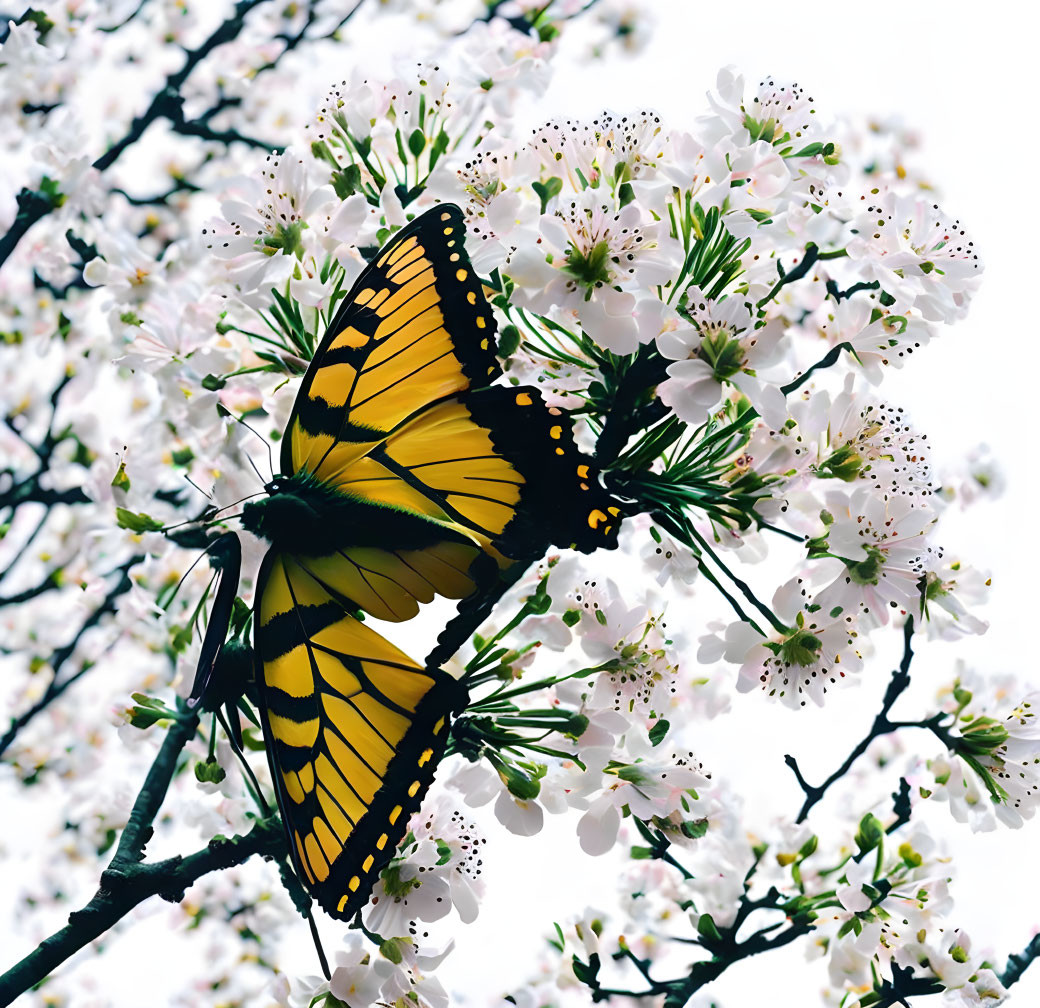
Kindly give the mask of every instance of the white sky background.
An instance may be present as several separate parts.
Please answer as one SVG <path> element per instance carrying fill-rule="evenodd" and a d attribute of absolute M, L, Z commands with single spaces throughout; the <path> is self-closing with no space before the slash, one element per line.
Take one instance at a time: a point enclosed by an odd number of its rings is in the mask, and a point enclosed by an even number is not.
<path fill-rule="evenodd" d="M 943 208 L 964 222 L 988 268 L 968 321 L 948 330 L 882 386 L 885 399 L 905 406 L 917 428 L 927 432 L 940 467 L 983 440 L 991 445 L 1009 480 L 1003 500 L 945 516 L 941 540 L 948 553 L 992 570 L 991 630 L 984 638 L 919 647 L 917 666 L 951 667 L 956 656 L 993 673 L 1012 671 L 1040 686 L 1032 634 L 1035 611 L 1029 579 L 1038 554 L 1029 521 L 1037 487 L 1031 440 L 1038 354 L 1031 302 L 1035 272 L 1036 60 L 1037 14 L 1025 5 L 952 3 L 792 4 L 747 0 L 739 5 L 659 0 L 640 4 L 658 22 L 645 52 L 622 61 L 569 65 L 563 52 L 550 93 L 538 103 L 537 118 L 591 116 L 606 107 L 618 112 L 654 107 L 669 126 L 684 127 L 703 111 L 718 68 L 732 62 L 749 77 L 793 78 L 814 96 L 820 115 L 899 115 L 923 137 L 920 162 L 941 192 Z M 456 950 L 437 975 L 478 1006 L 525 980 L 550 924 L 592 904 L 606 906 L 614 889 L 614 869 L 607 859 L 593 861 L 579 852 L 572 818 L 550 819 L 539 838 L 514 839 L 486 816 L 488 895 L 477 924 L 458 930 Z M 897 653 L 880 648 L 857 688 L 830 697 L 824 710 L 791 713 L 757 693 L 736 699 L 733 712 L 696 749 L 708 767 L 734 782 L 759 821 L 796 809 L 802 797 L 781 757 L 795 751 L 809 780 L 817 781 L 838 765 L 873 717 Z M 1021 949 L 1040 923 L 1040 876 L 1031 868 L 1040 839 L 1040 821 L 1018 831 L 974 836 L 939 807 L 931 820 L 957 862 L 956 920 L 1002 964 L 1007 953 Z M 168 1004 L 178 991 L 178 963 L 160 963 L 163 914 L 109 943 L 96 973 L 114 1005 Z M 803 961 L 805 942 L 738 965 L 712 989 L 728 1008 L 767 1001 L 771 1008 L 799 1008 L 816 1003 L 826 969 Z M 1014 1005 L 1040 1004 L 1040 964 L 1013 991 Z M 371 38 L 372 52 L 394 51 L 402 39 L 384 27 L 385 37 Z M 302 923 L 300 973 L 315 971 Z M 818 811 L 821 832 L 841 798 L 835 792 Z M 767 597 L 776 583 L 766 569 L 753 583 Z M 338 925 L 324 920 L 321 931 L 334 950 Z M 912 695 L 899 710 L 918 717 Z M 932 740 L 910 734 L 906 745 Z"/>

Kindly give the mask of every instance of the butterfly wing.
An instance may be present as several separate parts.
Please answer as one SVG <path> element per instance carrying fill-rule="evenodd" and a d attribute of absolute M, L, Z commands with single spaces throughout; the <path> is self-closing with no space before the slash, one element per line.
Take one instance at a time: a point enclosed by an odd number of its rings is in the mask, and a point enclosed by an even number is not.
<path fill-rule="evenodd" d="M 447 740 L 451 715 L 465 703 L 465 691 L 453 678 L 438 669 L 423 668 L 352 615 L 290 556 L 272 549 L 264 560 L 259 579 L 254 633 L 259 691 L 270 765 L 294 863 L 312 893 L 331 916 L 349 920 L 366 902 L 380 870 L 389 862 L 431 782 Z"/>
<path fill-rule="evenodd" d="M 478 540 L 506 557 L 516 557 L 552 544 L 591 551 L 600 546 L 616 546 L 621 510 L 600 485 L 592 461 L 580 453 L 573 440 L 570 421 L 563 411 L 545 406 L 537 389 L 520 386 L 476 389 L 435 405 L 397 430 L 346 473 L 340 486 L 344 491 L 376 503 L 389 500 L 476 536 Z"/>
<path fill-rule="evenodd" d="M 399 424 L 433 402 L 469 388 L 491 384 L 501 373 L 495 353 L 493 316 L 465 251 L 463 214 L 456 205 L 443 204 L 427 211 L 398 232 L 366 267 L 343 301 L 312 361 L 300 389 L 283 442 L 281 465 L 285 475 L 305 469 L 327 481 L 389 435 Z"/>
<path fill-rule="evenodd" d="M 455 205 L 440 205 L 421 215 L 395 235 L 364 270 L 337 312 L 303 380 L 283 441 L 282 466 L 286 474 L 304 473 L 364 508 L 359 541 L 300 560 L 330 592 L 381 619 L 407 620 L 436 595 L 465 598 L 491 581 L 515 558 L 555 543 L 585 550 L 615 545 L 620 512 L 598 483 L 591 461 L 577 452 L 566 415 L 546 407 L 536 389 L 484 387 L 501 375 L 495 354 L 495 320 L 464 249 L 464 217 Z M 421 519 L 429 533 L 419 550 L 393 549 L 402 515 Z"/>

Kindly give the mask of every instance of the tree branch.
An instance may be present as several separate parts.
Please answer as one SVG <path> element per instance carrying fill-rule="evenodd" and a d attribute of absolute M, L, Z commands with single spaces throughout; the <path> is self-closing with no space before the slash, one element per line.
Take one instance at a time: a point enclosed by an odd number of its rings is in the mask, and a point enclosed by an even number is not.
<path fill-rule="evenodd" d="M 203 850 L 153 863 L 143 863 L 144 848 L 153 834 L 153 823 L 171 783 L 182 749 L 195 734 L 199 715 L 183 712 L 170 726 L 135 801 L 111 861 L 102 874 L 99 889 L 86 906 L 70 915 L 68 925 L 42 942 L 36 949 L 0 977 L 0 1005 L 7 1005 L 20 994 L 39 983 L 60 964 L 106 932 L 141 902 L 156 895 L 173 902 L 180 902 L 186 889 L 204 874 L 238 865 L 256 854 L 273 859 L 285 855 L 285 836 L 277 813 L 258 821 L 246 836 L 214 837 Z"/>
<path fill-rule="evenodd" d="M 830 775 L 820 786 L 809 785 L 802 774 L 794 757 L 789 754 L 785 756 L 785 761 L 795 774 L 796 779 L 806 796 L 796 819 L 797 824 L 803 822 L 811 810 L 822 798 L 830 786 L 846 774 L 853 764 L 867 749 L 874 739 L 904 726 L 890 721 L 888 715 L 896 700 L 910 684 L 909 668 L 912 660 L 913 617 L 908 615 L 904 630 L 904 652 L 899 668 L 894 671 L 885 693 L 881 710 L 876 716 L 870 730 L 856 746 L 839 768 Z"/>
<path fill-rule="evenodd" d="M 93 167 L 102 172 L 112 165 L 126 149 L 138 140 L 153 122 L 179 109 L 179 91 L 196 66 L 217 47 L 234 39 L 242 29 L 246 14 L 267 0 L 238 0 L 233 13 L 197 49 L 186 51 L 184 64 L 180 70 L 168 76 L 164 85 L 153 98 L 147 110 L 141 115 L 134 118 L 127 133 L 93 162 Z M 41 192 L 23 188 L 17 196 L 18 212 L 10 228 L 0 240 L 0 268 L 4 264 L 28 230 L 60 205 L 60 199 Z"/>
<path fill-rule="evenodd" d="M 1040 934 L 1036 934 L 1030 941 L 1022 952 L 1009 955 L 1005 970 L 998 977 L 1000 981 L 1005 987 L 1009 987 L 1018 982 L 1031 963 L 1040 956 Z"/>
<path fill-rule="evenodd" d="M 101 604 L 84 622 L 71 641 L 54 651 L 48 662 L 53 672 L 53 678 L 41 697 L 25 711 L 12 719 L 7 730 L 0 739 L 0 758 L 5 753 L 21 730 L 37 715 L 89 670 L 91 666 L 86 664 L 65 679 L 59 679 L 59 672 L 74 650 L 84 633 L 98 624 L 104 615 L 115 612 L 117 600 L 131 588 L 129 571 L 144 559 L 142 555 L 134 555 L 117 568 L 120 575 L 119 580 L 110 590 Z"/>

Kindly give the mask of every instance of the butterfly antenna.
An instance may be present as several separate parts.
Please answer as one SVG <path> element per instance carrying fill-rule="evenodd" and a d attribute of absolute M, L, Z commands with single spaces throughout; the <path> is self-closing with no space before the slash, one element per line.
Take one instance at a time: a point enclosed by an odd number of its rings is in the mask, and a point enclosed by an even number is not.
<path fill-rule="evenodd" d="M 213 500 L 212 494 L 205 491 L 196 483 L 192 480 L 190 476 L 185 473 L 183 478 L 205 497 L 209 500 Z"/>
<path fill-rule="evenodd" d="M 262 482 L 266 482 L 262 474 L 251 457 L 248 453 L 244 453 L 247 460 L 256 473 L 258 477 Z"/>
<path fill-rule="evenodd" d="M 308 910 L 306 917 L 322 971 L 326 981 L 331 981 L 331 973 L 328 962 L 326 957 L 312 912 Z"/>
<path fill-rule="evenodd" d="M 169 598 L 170 604 L 178 593 L 184 582 L 188 576 L 204 557 L 208 556 L 213 546 L 218 540 L 214 539 L 212 543 L 203 550 L 181 577 Z M 212 587 L 213 579 L 211 579 L 209 587 Z M 204 594 L 203 601 L 206 598 Z"/>
<path fill-rule="evenodd" d="M 221 512 L 233 507 L 237 506 L 250 499 L 261 495 L 267 491 L 257 491 L 214 511 L 211 520 L 207 523 L 207 527 L 230 518 L 240 517 L 238 515 L 226 516 L 219 519 L 216 518 Z"/>
<path fill-rule="evenodd" d="M 271 473 L 271 479 L 273 479 L 275 473 L 273 459 L 273 455 L 269 440 L 262 435 L 243 419 L 232 414 L 228 414 L 235 420 L 261 440 L 265 447 L 268 455 L 269 465 Z M 246 454 L 247 459 L 253 467 L 262 481 L 267 482 L 257 468 L 250 457 Z"/>

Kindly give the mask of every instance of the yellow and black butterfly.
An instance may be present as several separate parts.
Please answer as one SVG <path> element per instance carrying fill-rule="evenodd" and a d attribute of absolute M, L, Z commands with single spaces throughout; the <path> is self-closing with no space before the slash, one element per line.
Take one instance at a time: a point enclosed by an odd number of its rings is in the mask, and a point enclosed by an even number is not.
<path fill-rule="evenodd" d="M 596 466 L 575 447 L 567 414 L 546 406 L 535 388 L 491 386 L 500 377 L 493 314 L 465 252 L 463 215 L 455 205 L 439 205 L 411 221 L 379 251 L 357 280 L 328 328 L 302 383 L 282 442 L 281 475 L 267 484 L 268 497 L 243 507 L 242 525 L 271 543 L 257 581 L 254 621 L 255 677 L 270 763 L 294 864 L 319 903 L 334 917 L 349 919 L 366 903 L 373 883 L 393 854 L 431 782 L 448 737 L 451 719 L 466 703 L 465 689 L 443 670 L 417 664 L 358 618 L 360 609 L 379 619 L 405 621 L 436 595 L 454 599 L 474 598 L 520 557 L 542 554 L 550 543 L 584 550 L 615 546 L 623 509 L 600 487 Z M 204 694 L 220 645 L 207 634 L 192 701 Z M 229 610 L 225 575 L 215 608 Z"/>

